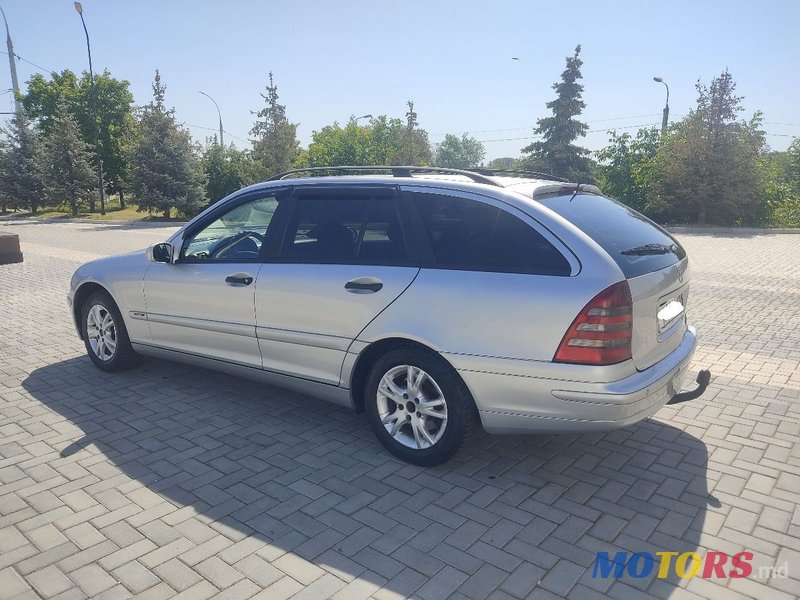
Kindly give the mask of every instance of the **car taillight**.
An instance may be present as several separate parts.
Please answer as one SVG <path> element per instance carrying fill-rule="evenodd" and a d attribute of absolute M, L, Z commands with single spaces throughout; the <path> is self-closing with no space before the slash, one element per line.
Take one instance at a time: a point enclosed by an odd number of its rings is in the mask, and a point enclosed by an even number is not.
<path fill-rule="evenodd" d="M 575 319 L 565 335 L 554 357 L 555 362 L 595 365 L 607 365 L 621 362 L 631 358 L 632 312 L 632 299 L 627 281 L 622 281 L 607 288 L 594 297 L 583 309 Z"/>

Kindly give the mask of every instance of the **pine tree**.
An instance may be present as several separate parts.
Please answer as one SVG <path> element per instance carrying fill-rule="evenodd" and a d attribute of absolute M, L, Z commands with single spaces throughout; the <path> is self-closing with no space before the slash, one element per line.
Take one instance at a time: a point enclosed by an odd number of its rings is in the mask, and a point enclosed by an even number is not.
<path fill-rule="evenodd" d="M 161 212 L 169 219 L 173 206 L 181 215 L 190 216 L 196 213 L 205 203 L 204 177 L 201 164 L 195 153 L 189 132 L 175 121 L 174 109 L 165 109 L 165 88 L 157 69 L 153 85 L 153 100 L 142 109 L 137 125 L 136 135 L 131 151 L 131 189 L 137 199 L 140 209 Z"/>
<path fill-rule="evenodd" d="M 57 104 L 54 116 L 54 126 L 44 140 L 43 165 L 43 176 L 46 194 L 61 204 L 69 206 L 72 216 L 78 216 L 78 201 L 86 198 L 96 187 L 95 173 L 92 166 L 93 155 L 91 147 L 84 141 L 77 121 L 70 113 L 66 104 L 62 101 Z"/>
<path fill-rule="evenodd" d="M 250 133 L 254 136 L 252 156 L 256 163 L 259 177 L 265 178 L 290 169 L 299 152 L 299 142 L 296 135 L 297 124 L 290 123 L 286 116 L 286 107 L 278 102 L 279 98 L 277 88 L 271 71 L 269 77 L 269 83 L 266 87 L 266 94 L 260 94 L 265 101 L 265 106 L 260 110 L 253 113 L 258 117 Z"/>
<path fill-rule="evenodd" d="M 561 81 L 552 85 L 558 97 L 545 105 L 552 111 L 552 116 L 539 119 L 534 134 L 543 136 L 542 140 L 533 142 L 521 151 L 532 156 L 525 159 L 526 168 L 547 172 L 573 180 L 583 182 L 591 180 L 590 163 L 588 159 L 589 151 L 573 144 L 576 139 L 585 135 L 588 126 L 577 119 L 585 107 L 582 97 L 583 87 L 577 80 L 582 79 L 581 68 L 583 62 L 579 57 L 582 46 L 578 45 L 573 56 L 566 58 L 566 67 L 561 76 Z"/>
<path fill-rule="evenodd" d="M 42 150 L 41 141 L 37 133 L 30 125 L 24 111 L 19 111 L 12 117 L 9 128 L 5 131 L 7 138 L 0 162 L 0 193 L 4 198 L 4 204 L 12 208 L 29 208 L 32 214 L 37 214 L 39 208 L 44 202 L 44 186 L 42 176 Z"/>

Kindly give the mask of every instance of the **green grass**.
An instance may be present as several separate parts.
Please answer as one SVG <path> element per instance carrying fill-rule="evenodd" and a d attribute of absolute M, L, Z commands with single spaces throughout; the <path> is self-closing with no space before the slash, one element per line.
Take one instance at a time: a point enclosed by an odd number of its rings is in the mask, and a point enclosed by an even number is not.
<path fill-rule="evenodd" d="M 104 221 L 166 221 L 163 216 L 139 211 L 137 205 L 128 202 L 123 210 L 120 206 L 118 198 L 113 197 L 107 199 L 105 205 L 105 215 L 99 214 L 99 203 L 96 207 L 97 211 L 93 213 L 86 210 L 79 210 L 77 218 Z M 32 215 L 28 212 L 7 213 L 3 216 L 10 218 L 59 219 L 67 220 L 73 218 L 68 207 L 60 206 L 58 207 L 48 207 L 39 211 L 36 215 Z M 173 221 L 178 219 L 169 219 Z"/>

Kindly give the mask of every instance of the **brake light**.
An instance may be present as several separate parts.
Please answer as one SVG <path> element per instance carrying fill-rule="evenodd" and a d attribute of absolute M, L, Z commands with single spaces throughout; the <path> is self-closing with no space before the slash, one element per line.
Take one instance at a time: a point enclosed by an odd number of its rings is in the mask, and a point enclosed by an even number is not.
<path fill-rule="evenodd" d="M 622 281 L 605 289 L 592 299 L 577 316 L 566 333 L 554 357 L 554 362 L 594 365 L 606 365 L 618 363 L 631 358 L 632 312 L 632 299 L 627 281 Z"/>

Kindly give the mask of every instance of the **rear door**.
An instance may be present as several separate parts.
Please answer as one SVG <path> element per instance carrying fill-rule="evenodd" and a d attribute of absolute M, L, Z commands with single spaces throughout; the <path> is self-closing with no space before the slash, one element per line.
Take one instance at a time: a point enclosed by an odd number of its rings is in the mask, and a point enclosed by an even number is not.
<path fill-rule="evenodd" d="M 406 239 L 394 187 L 326 186 L 305 189 L 298 187 L 291 198 L 291 210 L 279 257 L 266 263 L 260 272 L 256 298 L 257 334 L 265 369 L 331 384 L 339 384 L 341 369 L 347 349 L 359 333 L 409 286 L 419 271 Z"/>
<path fill-rule="evenodd" d="M 685 251 L 671 235 L 649 219 L 625 205 L 600 195 L 582 192 L 572 197 L 574 186 L 558 192 L 552 192 L 533 198 L 573 223 L 600 245 L 618 265 L 629 282 L 633 304 L 632 357 L 637 370 L 646 369 L 665 357 L 680 344 L 687 326 L 685 312 L 689 290 L 689 268 Z"/>

